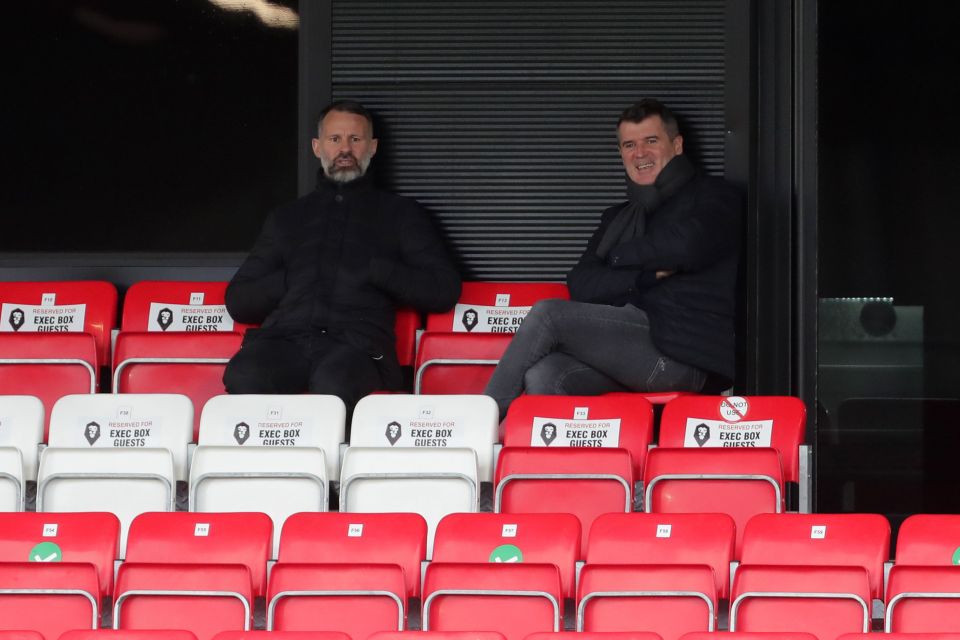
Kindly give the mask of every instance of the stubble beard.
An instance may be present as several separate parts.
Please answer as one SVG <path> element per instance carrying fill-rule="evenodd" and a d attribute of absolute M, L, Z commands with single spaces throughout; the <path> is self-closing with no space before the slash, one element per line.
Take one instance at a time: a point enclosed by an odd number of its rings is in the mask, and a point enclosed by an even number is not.
<path fill-rule="evenodd" d="M 341 183 L 347 183 L 364 176 L 370 164 L 371 156 L 357 158 L 351 154 L 341 154 L 332 159 L 321 158 L 321 163 L 325 175 L 334 182 Z M 343 158 L 351 158 L 355 163 L 351 166 L 337 166 L 336 161 Z"/>

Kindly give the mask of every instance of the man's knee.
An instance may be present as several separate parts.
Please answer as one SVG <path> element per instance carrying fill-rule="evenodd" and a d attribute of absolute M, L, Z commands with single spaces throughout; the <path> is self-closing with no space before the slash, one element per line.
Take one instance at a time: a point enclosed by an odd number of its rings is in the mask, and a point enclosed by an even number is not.
<path fill-rule="evenodd" d="M 555 354 L 550 354 L 536 363 L 524 373 L 524 388 L 527 394 L 550 395 L 562 394 L 563 390 L 560 384 L 565 370 L 565 363 Z"/>
<path fill-rule="evenodd" d="M 223 376 L 224 387 L 227 392 L 232 394 L 261 393 L 264 385 L 264 377 L 263 372 L 252 359 L 243 357 L 238 354 L 227 363 Z"/>
<path fill-rule="evenodd" d="M 231 394 L 249 394 L 253 393 L 268 394 L 281 394 L 298 393 L 305 390 L 305 381 L 301 372 L 291 363 L 279 362 L 275 359 L 266 357 L 257 357 L 252 353 L 241 350 L 228 363 L 223 374 L 223 381 L 226 391 Z"/>

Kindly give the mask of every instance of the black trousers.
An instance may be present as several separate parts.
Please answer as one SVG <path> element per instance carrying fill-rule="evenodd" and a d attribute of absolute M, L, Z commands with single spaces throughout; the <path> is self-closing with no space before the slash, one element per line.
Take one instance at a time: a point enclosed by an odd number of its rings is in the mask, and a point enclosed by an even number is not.
<path fill-rule="evenodd" d="M 240 350 L 228 363 L 223 379 L 227 392 L 233 394 L 283 394 L 308 393 L 329 394 L 339 396 L 350 410 L 360 398 L 374 391 L 385 387 L 377 362 L 368 354 L 347 344 L 340 342 L 325 334 L 293 335 L 254 333 L 249 332 Z"/>

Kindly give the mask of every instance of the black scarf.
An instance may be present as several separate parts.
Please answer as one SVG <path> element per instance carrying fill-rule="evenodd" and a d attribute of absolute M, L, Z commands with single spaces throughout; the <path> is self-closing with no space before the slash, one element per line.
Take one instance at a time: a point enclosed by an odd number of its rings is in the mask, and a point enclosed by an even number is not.
<path fill-rule="evenodd" d="M 647 216 L 656 210 L 662 202 L 675 194 L 695 176 L 695 169 L 686 156 L 681 154 L 673 157 L 661 171 L 652 185 L 638 185 L 627 177 L 628 203 L 610 223 L 599 243 L 596 252 L 599 257 L 605 259 L 613 248 L 623 243 L 644 236 Z"/>

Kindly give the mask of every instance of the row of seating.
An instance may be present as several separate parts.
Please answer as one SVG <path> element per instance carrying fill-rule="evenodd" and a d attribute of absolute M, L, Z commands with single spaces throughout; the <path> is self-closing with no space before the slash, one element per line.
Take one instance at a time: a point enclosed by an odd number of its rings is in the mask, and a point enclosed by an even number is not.
<path fill-rule="evenodd" d="M 187 397 L 167 394 L 66 395 L 53 407 L 49 439 L 40 464 L 35 463 L 43 409 L 33 397 L 0 396 L 0 470 L 6 470 L 7 510 L 23 509 L 23 479 L 38 479 L 37 510 L 52 511 L 72 504 L 118 512 L 125 526 L 136 512 L 172 509 L 176 484 L 188 482 L 191 510 L 264 510 L 276 519 L 278 528 L 288 514 L 303 510 L 326 511 L 329 485 L 339 479 L 340 509 L 350 511 L 405 509 L 420 511 L 433 528 L 445 513 L 478 510 L 482 483 L 494 483 L 493 509 L 506 512 L 576 512 L 586 531 L 597 514 L 632 510 L 638 482 L 646 511 L 721 511 L 732 514 L 740 529 L 754 513 L 784 511 L 786 487 L 803 479 L 804 405 L 794 398 L 685 396 L 672 401 L 663 409 L 658 446 L 647 452 L 653 440 L 652 407 L 645 398 L 627 393 L 593 397 L 523 396 L 515 402 L 499 432 L 496 405 L 487 396 L 372 395 L 361 400 L 354 411 L 348 447 L 344 441 L 344 405 L 334 396 L 216 396 L 203 409 L 198 447 L 191 444 L 193 409 Z M 732 423 L 723 418 L 735 403 L 745 415 Z M 713 433 L 696 440 L 702 430 Z M 730 443 L 759 446 L 719 446 Z"/>
<path fill-rule="evenodd" d="M 960 632 L 960 573 L 955 564 L 960 515 L 916 515 L 905 521 L 885 586 L 885 563 L 889 556 L 890 528 L 884 517 L 870 514 L 760 514 L 746 524 L 741 561 L 734 563 L 734 523 L 724 514 L 604 514 L 593 525 L 580 563 L 580 523 L 570 514 L 452 514 L 440 521 L 432 560 L 426 564 L 427 523 L 417 514 L 301 513 L 290 516 L 279 540 L 280 554 L 268 574 L 272 529 L 268 516 L 256 513 L 143 513 L 132 522 L 126 556 L 113 577 L 119 542 L 119 521 L 109 513 L 0 514 L 0 627 L 35 629 L 52 638 L 71 628 L 96 628 L 101 620 L 100 603 L 111 606 L 113 628 L 186 628 L 205 640 L 226 629 L 251 629 L 256 599 L 265 597 L 267 630 L 339 630 L 358 640 L 382 630 L 405 630 L 411 608 L 421 607 L 421 629 L 443 631 L 497 630 L 509 640 L 519 640 L 534 632 L 562 631 L 566 607 L 574 606 L 577 631 L 649 631 L 671 640 L 693 631 L 712 632 L 725 617 L 731 631 L 812 632 L 818 639 L 871 630 L 872 603 L 886 603 L 884 625 L 891 632 Z"/>
<path fill-rule="evenodd" d="M 63 633 L 58 640 L 197 640 L 197 636 L 187 630 L 74 630 Z M 212 640 L 351 640 L 349 636 L 341 632 L 225 631 L 215 635 Z M 397 632 L 379 632 L 370 636 L 370 640 L 506 640 L 502 634 L 484 631 L 468 632 L 401 631 Z M 525 640 L 663 640 L 658 634 L 651 632 L 539 632 L 528 635 Z M 691 632 L 683 635 L 679 640 L 816 640 L 816 636 L 803 632 L 768 633 L 760 632 Z M 887 633 L 878 636 L 885 640 L 960 640 L 960 634 Z M 38 632 L 26 631 L 0 631 L 0 640 L 45 640 Z M 860 634 L 854 633 L 841 635 L 837 640 L 871 640 L 878 634 Z"/>

